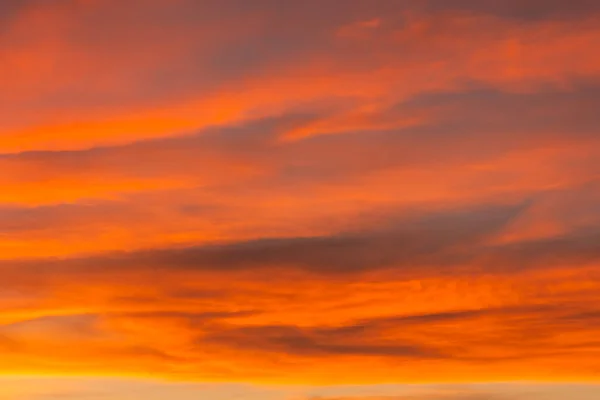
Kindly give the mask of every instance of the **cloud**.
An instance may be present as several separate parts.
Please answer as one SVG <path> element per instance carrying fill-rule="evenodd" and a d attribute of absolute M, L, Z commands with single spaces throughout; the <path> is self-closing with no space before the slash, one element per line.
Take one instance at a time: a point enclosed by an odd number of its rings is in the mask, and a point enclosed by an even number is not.
<path fill-rule="evenodd" d="M 1 333 L 14 345 L 7 355 L 16 370 L 41 369 L 40 360 L 53 360 L 63 350 L 66 358 L 52 366 L 53 371 L 67 371 L 75 366 L 94 373 L 106 373 L 110 367 L 139 374 L 140 365 L 154 374 L 200 379 L 227 379 L 287 381 L 281 374 L 282 364 L 295 380 L 336 381 L 353 371 L 360 382 L 421 381 L 440 379 L 452 370 L 451 380 L 499 378 L 554 379 L 557 369 L 563 373 L 588 374 L 597 346 L 598 315 L 592 308 L 598 292 L 597 231 L 581 230 L 562 237 L 501 241 L 502 233 L 531 206 L 522 204 L 422 214 L 408 218 L 377 220 L 377 230 L 340 233 L 330 237 L 276 238 L 177 249 L 149 250 L 64 259 L 5 260 L 0 266 L 5 282 L 14 292 L 4 294 Z M 67 337 L 78 346 L 77 354 L 56 345 Z M 369 373 L 359 367 L 365 363 L 372 365 Z"/>
<path fill-rule="evenodd" d="M 30 255 L 33 247 L 39 257 L 181 245 L 206 244 L 210 242 L 251 240 L 263 237 L 329 236 L 361 224 L 365 216 L 399 210 L 412 213 L 415 208 L 457 208 L 494 202 L 498 197 L 515 204 L 534 197 L 537 203 L 562 202 L 557 209 L 543 211 L 543 220 L 558 225 L 571 224 L 565 209 L 581 210 L 579 220 L 591 218 L 582 206 L 586 198 L 597 198 L 595 179 L 598 172 L 595 108 L 598 96 L 594 87 L 585 86 L 576 90 L 521 94 L 484 90 L 425 94 L 373 113 L 372 122 L 390 115 L 427 114 L 428 118 L 415 126 L 378 128 L 367 121 L 361 129 L 347 128 L 332 135 L 328 127 L 342 123 L 335 114 L 309 112 L 255 120 L 246 124 L 209 129 L 194 135 L 79 151 L 28 152 L 0 157 L 0 169 L 12 172 L 0 176 L 5 189 L 0 195 L 3 204 L 0 230 L 12 238 L 3 244 L 5 257 L 20 257 Z M 302 140 L 281 141 L 288 133 L 300 131 L 313 135 Z"/>
<path fill-rule="evenodd" d="M 600 45 L 600 8 L 592 1 L 447 1 L 337 0 L 286 2 L 271 0 L 210 2 L 153 0 L 111 1 L 67 0 L 59 2 L 4 1 L 0 6 L 0 271 L 0 373 L 139 375 L 183 380 L 300 383 L 487 381 L 513 380 L 576 381 L 598 379 L 598 320 L 600 212 L 599 57 L 592 50 Z"/>
<path fill-rule="evenodd" d="M 199 347 L 214 343 L 243 351 L 249 349 L 259 350 L 265 353 L 273 352 L 284 355 L 291 355 L 302 358 L 307 358 L 334 356 L 371 356 L 392 357 L 398 359 L 441 357 L 435 350 L 404 343 L 392 344 L 377 344 L 343 343 L 339 341 L 339 337 L 332 331 L 322 334 L 305 330 L 291 326 L 262 326 L 258 327 L 246 327 L 229 330 L 222 330 L 213 335 L 203 336 L 198 342 Z"/>
<path fill-rule="evenodd" d="M 84 269 L 94 268 L 108 268 L 127 264 L 129 268 L 194 269 L 234 270 L 250 268 L 298 268 L 321 272 L 342 272 L 362 271 L 373 268 L 421 266 L 431 265 L 437 267 L 445 264 L 444 259 L 452 264 L 452 256 L 459 256 L 466 243 L 475 246 L 501 231 L 525 206 L 517 205 L 485 208 L 478 210 L 461 210 L 435 214 L 426 214 L 420 217 L 384 222 L 388 227 L 381 227 L 382 231 L 366 232 L 349 232 L 331 236 L 287 238 L 266 238 L 235 243 L 172 249 L 142 251 L 60 261 L 47 261 L 51 264 Z M 43 267 L 43 260 L 29 262 L 35 268 Z"/>
<path fill-rule="evenodd" d="M 547 1 L 536 0 L 525 2 L 521 2 L 510 0 L 502 2 L 498 2 L 491 0 L 461 0 L 453 2 L 445 2 L 442 0 L 430 0 L 419 6 L 431 11 L 436 10 L 459 10 L 465 12 L 471 12 L 489 14 L 501 17 L 518 19 L 528 21 L 571 18 L 579 18 L 600 12 L 600 8 L 596 2 L 589 0 L 578 0 L 568 3 L 561 0 L 555 0 Z"/>
<path fill-rule="evenodd" d="M 125 266 L 132 271 L 142 270 L 167 272 L 172 271 L 234 271 L 255 270 L 259 271 L 297 269 L 321 274 L 366 272 L 381 269 L 392 269 L 408 276 L 458 273 L 462 270 L 474 272 L 482 267 L 485 271 L 497 273 L 529 269 L 587 265 L 597 262 L 600 255 L 595 244 L 598 238 L 598 229 L 583 229 L 563 235 L 508 242 L 493 243 L 526 208 L 526 204 L 453 211 L 410 218 L 404 217 L 395 221 L 388 216 L 388 222 L 373 231 L 344 232 L 328 236 L 277 238 L 268 238 L 220 244 L 123 252 L 62 260 L 47 259 L 4 261 L 5 268 L 25 268 L 41 273 L 45 271 L 90 272 L 119 269 Z"/>
<path fill-rule="evenodd" d="M 543 86 L 561 86 L 571 79 L 594 75 L 598 61 L 587 49 L 598 43 L 598 33 L 591 13 L 584 23 L 568 19 L 555 21 L 533 20 L 526 24 L 494 14 L 494 9 L 522 10 L 515 2 L 502 7 L 487 2 L 490 12 L 467 17 L 458 10 L 477 8 L 476 1 L 437 14 L 426 10 L 411 14 L 412 7 L 384 1 L 373 4 L 357 1 L 342 6 L 333 1 L 324 6 L 313 2 L 283 6 L 265 1 L 250 9 L 239 2 L 227 2 L 220 6 L 183 1 L 175 7 L 164 1 L 145 3 L 81 2 L 69 1 L 58 7 L 38 2 L 17 15 L 2 41 L 10 56 L 2 70 L 10 101 L 3 101 L 3 151 L 84 149 L 100 145 L 126 143 L 151 138 L 172 136 L 216 125 L 238 123 L 257 117 L 268 117 L 301 107 L 356 103 L 360 107 L 403 101 L 423 92 L 464 88 L 467 81 L 507 90 L 520 90 Z M 346 25 L 379 17 L 383 28 L 365 41 L 336 40 L 335 32 Z M 550 7 L 531 7 L 555 15 L 556 3 Z M 35 107 L 35 118 L 21 117 Z M 439 11 L 443 4 L 435 1 L 430 7 Z M 304 28 L 309 22 L 312 27 L 309 35 Z"/>

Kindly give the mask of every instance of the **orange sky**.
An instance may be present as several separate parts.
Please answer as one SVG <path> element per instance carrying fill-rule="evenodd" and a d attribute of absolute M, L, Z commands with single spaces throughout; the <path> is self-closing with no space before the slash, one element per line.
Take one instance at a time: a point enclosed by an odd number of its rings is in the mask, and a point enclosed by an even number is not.
<path fill-rule="evenodd" d="M 600 54 L 600 2 L 581 0 L 311 0 L 299 1 L 259 0 L 0 0 L 0 376 L 61 376 L 66 379 L 138 378 L 210 384 L 382 385 L 503 382 L 594 383 L 600 380 Z M 362 398 L 476 400 L 487 394 L 423 394 L 338 391 L 310 395 L 330 399 Z M 46 400 L 45 395 L 15 391 L 0 398 Z M 536 399 L 493 389 L 499 400 Z M 285 400 L 306 400 L 309 395 L 287 392 Z"/>

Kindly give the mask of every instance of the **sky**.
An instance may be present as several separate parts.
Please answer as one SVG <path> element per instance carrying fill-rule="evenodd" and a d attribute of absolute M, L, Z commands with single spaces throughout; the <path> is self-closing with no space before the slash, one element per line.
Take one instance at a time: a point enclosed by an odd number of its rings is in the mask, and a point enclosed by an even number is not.
<path fill-rule="evenodd" d="M 159 400 L 591 400 L 600 398 L 600 53 L 600 1 L 589 0 L 0 0 L 0 400 Z"/>

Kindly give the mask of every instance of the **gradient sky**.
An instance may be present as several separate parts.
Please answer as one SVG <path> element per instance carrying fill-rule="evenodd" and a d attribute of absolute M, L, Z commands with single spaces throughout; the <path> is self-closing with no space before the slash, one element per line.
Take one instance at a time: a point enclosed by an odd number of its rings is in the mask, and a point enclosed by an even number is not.
<path fill-rule="evenodd" d="M 0 400 L 104 399 L 313 400 L 591 400 L 600 398 L 600 52 L 600 0 L 0 0 Z"/>

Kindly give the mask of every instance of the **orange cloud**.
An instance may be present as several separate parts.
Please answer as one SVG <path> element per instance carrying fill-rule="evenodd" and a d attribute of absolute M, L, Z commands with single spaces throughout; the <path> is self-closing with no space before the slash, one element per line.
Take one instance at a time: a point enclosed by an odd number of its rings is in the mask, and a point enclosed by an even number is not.
<path fill-rule="evenodd" d="M 516 381 L 598 381 L 600 254 L 600 223 L 599 58 L 593 50 L 600 45 L 599 8 L 589 3 L 532 2 L 535 6 L 485 1 L 405 1 L 290 2 L 256 1 L 195 2 L 190 0 L 23 2 L 0 6 L 0 86 L 0 354 L 0 372 L 30 374 L 142 375 L 177 380 L 298 383 L 380 383 Z"/>
<path fill-rule="evenodd" d="M 576 20 L 533 21 L 526 24 L 489 15 L 468 15 L 449 11 L 427 15 L 397 9 L 388 27 L 366 42 L 338 41 L 332 32 L 359 10 L 354 7 L 327 22 L 319 20 L 313 33 L 307 35 L 295 22 L 285 29 L 269 18 L 283 17 L 265 10 L 243 15 L 225 7 L 218 23 L 204 19 L 211 15 L 194 3 L 185 1 L 174 7 L 163 1 L 156 1 L 142 7 L 136 2 L 116 6 L 114 2 L 83 3 L 70 1 L 61 7 L 35 5 L 18 15 L 4 36 L 9 58 L 2 72 L 9 97 L 2 103 L 6 113 L 0 144 L 5 151 L 76 149 L 175 135 L 216 125 L 236 123 L 253 117 L 277 115 L 287 110 L 343 102 L 358 103 L 357 111 L 375 102 L 399 102 L 423 92 L 461 88 L 466 80 L 506 90 L 527 91 L 546 84 L 567 85 L 570 78 L 593 75 L 600 67 L 598 58 L 587 49 L 597 46 L 600 38 L 595 17 Z M 241 44 L 257 48 L 259 55 L 252 56 L 234 42 L 247 37 Z M 316 18 L 315 10 L 307 6 L 305 18 Z M 287 40 L 288 47 L 273 40 L 276 34 Z M 100 34 L 98 26 L 111 26 Z M 36 108 L 34 118 L 27 111 Z"/>
<path fill-rule="evenodd" d="M 82 373 L 108 373 L 115 369 L 126 374 L 151 374 L 205 380 L 254 380 L 276 382 L 345 382 L 349 377 L 358 382 L 418 382 L 527 379 L 544 380 L 565 379 L 593 380 L 598 325 L 593 307 L 598 294 L 597 234 L 584 232 L 565 237 L 527 241 L 496 246 L 488 242 L 519 210 L 498 208 L 474 213 L 444 215 L 401 223 L 399 230 L 318 238 L 261 240 L 227 245 L 118 254 L 68 260 L 5 261 L 2 270 L 12 292 L 6 294 L 3 330 L 8 369 L 40 373 L 46 360 L 55 360 L 51 371 L 65 372 L 77 367 Z M 58 344 L 66 338 L 77 344 L 75 353 Z M 286 366 L 285 378 L 276 372 Z"/>

